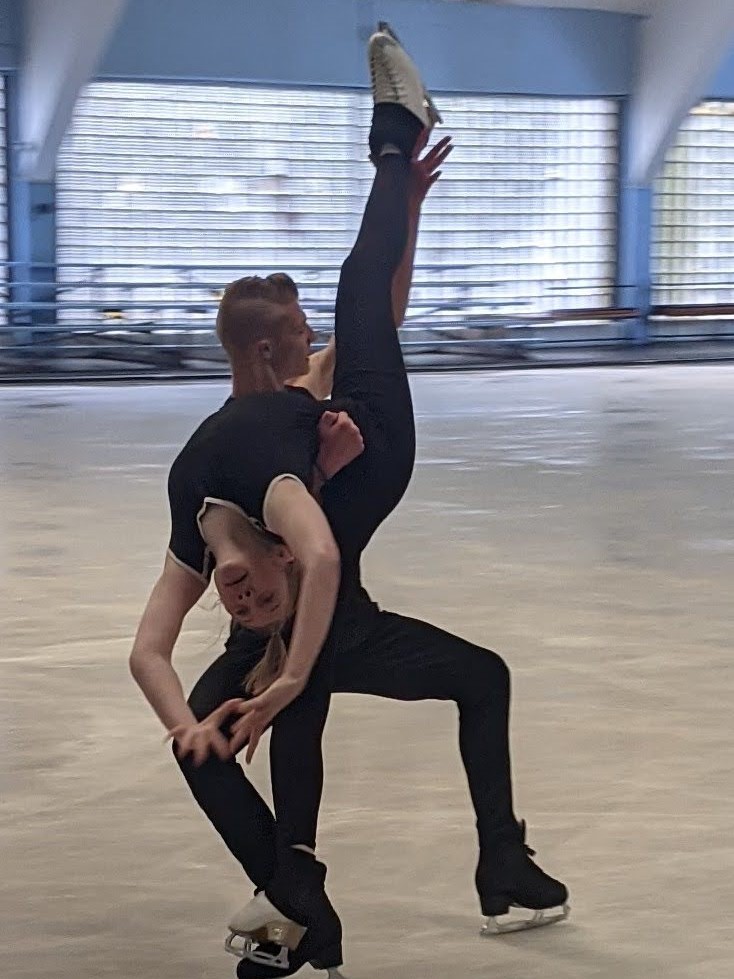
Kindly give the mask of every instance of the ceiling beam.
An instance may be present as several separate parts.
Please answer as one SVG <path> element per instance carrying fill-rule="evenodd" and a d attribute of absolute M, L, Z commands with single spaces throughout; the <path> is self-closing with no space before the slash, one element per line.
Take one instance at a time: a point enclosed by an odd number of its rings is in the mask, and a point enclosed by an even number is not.
<path fill-rule="evenodd" d="M 727 0 L 666 0 L 657 4 L 651 17 L 641 24 L 641 41 L 637 77 L 630 104 L 630 182 L 637 187 L 649 186 L 661 167 L 666 153 L 676 136 L 681 124 L 694 105 L 703 97 L 722 60 L 729 50 L 734 36 L 734 2 Z"/>
<path fill-rule="evenodd" d="M 25 0 L 23 11 L 24 23 L 19 84 L 18 127 L 19 131 L 18 164 L 21 176 L 29 181 L 47 181 L 53 178 L 57 151 L 68 126 L 80 88 L 91 78 L 129 0 Z"/>

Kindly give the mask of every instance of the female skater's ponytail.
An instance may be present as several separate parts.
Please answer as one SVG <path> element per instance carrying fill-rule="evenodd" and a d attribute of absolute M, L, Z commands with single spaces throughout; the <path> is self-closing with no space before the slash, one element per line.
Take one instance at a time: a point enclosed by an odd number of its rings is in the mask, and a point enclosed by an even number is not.
<path fill-rule="evenodd" d="M 265 691 L 281 673 L 287 657 L 287 649 L 279 627 L 271 635 L 262 658 L 248 674 L 244 682 L 245 689 L 248 694 L 255 696 Z"/>

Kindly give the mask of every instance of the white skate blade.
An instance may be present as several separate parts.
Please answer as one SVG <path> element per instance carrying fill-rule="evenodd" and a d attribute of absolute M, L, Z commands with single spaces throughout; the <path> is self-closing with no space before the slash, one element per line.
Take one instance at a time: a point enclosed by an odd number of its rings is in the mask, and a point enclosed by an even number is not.
<path fill-rule="evenodd" d="M 287 970 L 290 964 L 289 959 L 289 950 L 286 945 L 281 945 L 277 953 L 267 952 L 258 947 L 258 942 L 249 937 L 238 934 L 231 931 L 225 940 L 225 951 L 241 959 L 246 959 L 260 965 Z"/>
<path fill-rule="evenodd" d="M 530 909 L 513 906 L 507 915 L 487 917 L 480 933 L 482 937 L 491 937 L 544 927 L 567 919 L 571 909 L 568 903 L 559 908 L 554 908 L 534 911 Z"/>

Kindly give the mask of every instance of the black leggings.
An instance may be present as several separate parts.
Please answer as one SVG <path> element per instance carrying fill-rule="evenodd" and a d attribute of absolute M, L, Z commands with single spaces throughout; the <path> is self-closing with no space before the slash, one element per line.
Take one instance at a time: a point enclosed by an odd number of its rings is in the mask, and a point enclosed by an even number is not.
<path fill-rule="evenodd" d="M 416 451 L 413 405 L 392 308 L 392 281 L 406 249 L 408 230 L 408 201 L 409 163 L 398 155 L 381 157 L 355 245 L 342 267 L 337 295 L 335 324 L 336 360 L 331 407 L 347 409 L 361 429 L 366 448 L 360 457 L 330 480 L 323 489 L 321 501 L 345 562 L 358 560 L 377 528 L 401 500 L 412 476 Z"/>
<path fill-rule="evenodd" d="M 379 157 L 373 184 L 355 245 L 342 266 L 336 302 L 336 362 L 332 400 L 334 409 L 346 408 L 360 427 L 366 447 L 361 457 L 326 484 L 321 501 L 342 554 L 343 583 L 358 580 L 360 556 L 374 532 L 402 498 L 411 476 L 415 457 L 415 435 L 412 402 L 392 309 L 392 281 L 407 247 L 410 164 L 404 156 L 392 154 Z M 321 738 L 329 706 L 328 656 L 323 653 L 309 683 L 308 692 L 275 719 L 270 753 L 273 796 L 278 829 L 276 842 L 284 848 L 298 843 L 314 847 L 323 780 Z M 200 804 L 219 828 L 221 804 L 217 803 L 217 787 L 209 772 L 218 768 L 212 761 L 198 773 L 184 762 L 183 770 Z M 248 808 L 243 825 L 252 832 L 252 824 L 269 826 L 268 834 L 273 834 L 270 813 L 248 784 L 241 782 L 235 808 Z M 379 127 L 404 135 L 405 128 L 415 127 L 414 139 L 421 128 L 401 107 L 382 107 L 382 117 L 373 119 L 373 135 Z M 251 878 L 261 882 L 263 870 L 255 864 Z M 229 689 L 225 697 L 242 695 L 242 688 Z M 308 777 L 298 778 L 299 758 Z M 339 631 L 336 620 L 330 635 Z M 208 695 L 204 702 L 217 705 Z"/>
<path fill-rule="evenodd" d="M 298 844 L 314 846 L 323 780 L 321 741 L 332 691 L 362 692 L 403 700 L 438 699 L 455 701 L 459 708 L 459 743 L 476 812 L 481 845 L 487 845 L 513 825 L 508 739 L 509 683 L 507 667 L 497 655 L 419 621 L 378 611 L 357 589 L 360 555 L 378 526 L 401 500 L 413 472 L 415 437 L 411 397 L 392 311 L 392 281 L 407 244 L 409 163 L 399 155 L 381 157 L 356 244 L 342 268 L 337 298 L 334 403 L 348 408 L 363 432 L 366 449 L 361 457 L 331 480 L 322 494 L 322 503 L 341 551 L 343 571 L 347 585 L 322 655 L 303 694 L 274 719 L 270 753 L 275 819 L 235 761 L 223 763 L 213 757 L 197 770 L 189 760 L 180 765 L 199 804 L 256 886 L 264 886 L 273 875 L 277 849 Z M 229 697 L 242 695 L 241 681 L 262 654 L 262 643 L 243 631 L 231 637 L 227 650 L 200 679 L 189 700 L 194 713 L 201 719 Z"/>
<path fill-rule="evenodd" d="M 354 609 L 350 627 L 325 666 L 320 663 L 305 693 L 275 719 L 271 741 L 271 762 L 289 782 L 291 798 L 288 810 L 286 826 L 278 826 L 278 839 L 291 834 L 296 843 L 298 820 L 306 824 L 315 816 L 308 809 L 313 784 L 321 780 L 321 736 L 328 709 L 330 692 L 364 693 L 399 700 L 452 700 L 458 705 L 459 745 L 476 817 L 480 848 L 489 849 L 499 840 L 514 833 L 515 819 L 513 812 L 508 738 L 510 683 L 509 670 L 498 655 L 421 621 L 387 612 L 366 604 Z M 273 875 L 276 857 L 275 819 L 236 761 L 221 762 L 213 755 L 198 769 L 189 760 L 178 762 L 197 800 L 244 871 L 257 887 L 264 887 Z M 263 649 L 244 631 L 231 638 L 227 651 L 208 668 L 193 689 L 189 702 L 198 719 L 206 716 L 227 698 L 240 696 L 242 679 L 260 657 Z M 348 642 L 355 624 L 363 637 L 355 645 Z M 300 841 L 315 845 L 315 821 L 314 838 Z"/>

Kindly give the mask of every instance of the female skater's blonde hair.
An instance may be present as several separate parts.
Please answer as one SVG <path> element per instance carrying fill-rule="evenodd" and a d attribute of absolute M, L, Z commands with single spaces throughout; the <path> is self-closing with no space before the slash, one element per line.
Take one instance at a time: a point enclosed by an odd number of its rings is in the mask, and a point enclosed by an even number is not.
<path fill-rule="evenodd" d="M 282 631 L 294 613 L 300 586 L 301 572 L 294 560 L 284 567 L 288 590 L 288 606 L 279 621 L 265 628 L 254 630 L 248 630 L 268 637 L 265 653 L 261 659 L 243 680 L 242 685 L 248 694 L 262 693 L 281 673 L 287 657 L 287 648 L 283 639 Z M 216 526 L 219 522 L 221 533 L 221 521 L 231 517 L 234 510 L 242 519 L 238 524 L 238 532 L 244 535 L 251 561 L 269 557 L 274 549 L 285 546 L 283 540 L 249 518 L 238 507 L 225 505 L 220 501 L 208 501 L 199 516 L 199 525 L 202 535 L 214 554 L 216 551 Z"/>
<path fill-rule="evenodd" d="M 247 675 L 243 683 L 246 692 L 254 696 L 263 692 L 280 676 L 287 658 L 288 651 L 281 632 L 289 619 L 285 619 L 274 628 L 270 635 L 263 657 Z M 289 618 L 295 608 L 300 585 L 300 571 L 295 563 L 287 568 L 286 572 L 289 588 Z"/>

